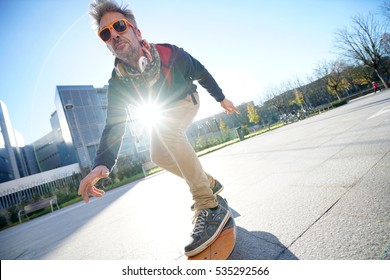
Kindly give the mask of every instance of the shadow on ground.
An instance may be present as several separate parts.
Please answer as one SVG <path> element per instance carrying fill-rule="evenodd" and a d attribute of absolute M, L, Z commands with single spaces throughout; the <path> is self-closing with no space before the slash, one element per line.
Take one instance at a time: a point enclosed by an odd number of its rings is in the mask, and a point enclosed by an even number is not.
<path fill-rule="evenodd" d="M 237 226 L 236 237 L 236 243 L 232 253 L 231 254 L 228 259 L 231 260 L 298 260 L 298 258 L 282 244 L 276 236 L 270 233 L 261 231 L 249 231 L 242 227 Z M 232 215 L 235 219 L 242 215 L 234 209 L 230 208 Z"/>
<path fill-rule="evenodd" d="M 237 235 L 236 244 L 234 249 L 229 258 L 229 260 L 298 260 L 298 258 L 291 252 L 281 243 L 277 237 L 272 234 L 267 232 L 257 231 L 251 232 L 241 227 L 237 226 Z"/>

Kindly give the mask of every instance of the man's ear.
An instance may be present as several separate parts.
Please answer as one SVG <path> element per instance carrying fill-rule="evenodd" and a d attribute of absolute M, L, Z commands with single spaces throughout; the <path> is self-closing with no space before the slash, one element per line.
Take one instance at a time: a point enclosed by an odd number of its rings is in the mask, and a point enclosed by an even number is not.
<path fill-rule="evenodd" d="M 138 28 L 136 31 L 137 39 L 140 41 L 142 41 L 142 39 L 143 41 L 141 32 Z"/>

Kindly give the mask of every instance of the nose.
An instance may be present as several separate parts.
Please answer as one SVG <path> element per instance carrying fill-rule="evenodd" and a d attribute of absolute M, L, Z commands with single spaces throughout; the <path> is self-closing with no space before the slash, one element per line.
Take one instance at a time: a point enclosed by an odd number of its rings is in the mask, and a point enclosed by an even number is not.
<path fill-rule="evenodd" d="M 110 32 L 111 38 L 109 39 L 115 39 L 119 37 L 118 33 L 117 32 L 114 28 L 110 28 Z"/>

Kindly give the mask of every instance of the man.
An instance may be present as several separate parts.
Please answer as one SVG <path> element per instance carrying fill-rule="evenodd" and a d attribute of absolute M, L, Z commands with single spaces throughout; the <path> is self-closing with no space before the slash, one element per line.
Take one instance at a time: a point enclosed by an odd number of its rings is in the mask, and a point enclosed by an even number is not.
<path fill-rule="evenodd" d="M 109 81 L 107 117 L 92 171 L 80 182 L 79 191 L 85 202 L 89 203 L 89 195 L 100 197 L 105 193 L 94 186 L 99 179 L 107 177 L 115 164 L 121 145 L 127 119 L 127 112 L 129 104 L 138 106 L 152 101 L 160 106 L 162 110 L 162 119 L 159 124 L 154 127 L 151 134 L 151 160 L 162 168 L 184 179 L 189 186 L 193 198 L 195 202 L 192 207 L 195 211 L 195 227 L 191 234 L 190 242 L 185 248 L 185 255 L 191 256 L 199 253 L 215 240 L 229 218 L 231 213 L 219 204 L 214 196 L 221 191 L 223 187 L 218 181 L 204 171 L 192 147 L 188 142 L 185 136 L 185 132 L 192 122 L 199 108 L 199 98 L 193 81 L 197 80 L 220 104 L 227 113 L 240 113 L 232 102 L 226 99 L 218 85 L 202 64 L 182 49 L 170 44 L 150 44 L 143 39 L 132 12 L 125 6 L 120 6 L 112 0 L 96 0 L 90 7 L 90 14 L 96 22 L 99 36 L 106 44 L 115 57 L 115 66 Z"/>

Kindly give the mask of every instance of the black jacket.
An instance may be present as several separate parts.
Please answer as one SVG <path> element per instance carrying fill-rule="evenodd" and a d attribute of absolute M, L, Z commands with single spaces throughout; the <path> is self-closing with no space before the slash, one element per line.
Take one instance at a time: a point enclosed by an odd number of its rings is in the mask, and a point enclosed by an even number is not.
<path fill-rule="evenodd" d="M 136 106 L 144 102 L 141 100 L 149 100 L 148 94 L 159 104 L 163 106 L 168 106 L 176 101 L 183 99 L 188 95 L 196 92 L 196 85 L 192 82 L 195 80 L 211 94 L 217 102 L 222 101 L 225 97 L 215 80 L 203 65 L 184 50 L 173 45 L 165 44 L 155 44 L 156 48 L 160 56 L 161 62 L 160 78 L 151 89 L 140 88 L 136 88 L 131 81 L 120 80 L 113 70 L 108 89 L 108 101 L 106 122 L 94 162 L 94 167 L 100 165 L 104 165 L 111 170 L 115 164 L 120 148 L 125 129 L 128 116 L 127 110 L 129 103 Z"/>

